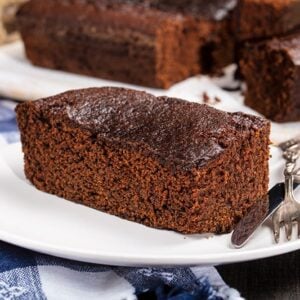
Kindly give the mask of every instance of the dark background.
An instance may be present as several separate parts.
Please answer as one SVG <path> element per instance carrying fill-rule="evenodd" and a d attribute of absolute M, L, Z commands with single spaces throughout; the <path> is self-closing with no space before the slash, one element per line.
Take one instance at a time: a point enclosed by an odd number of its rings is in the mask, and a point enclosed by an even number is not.
<path fill-rule="evenodd" d="M 291 253 L 264 259 L 234 264 L 219 266 L 217 268 L 220 274 L 228 285 L 238 290 L 244 298 L 251 300 L 267 300 L 276 299 L 283 300 L 287 299 L 292 300 L 300 300 L 300 251 L 296 251 Z"/>

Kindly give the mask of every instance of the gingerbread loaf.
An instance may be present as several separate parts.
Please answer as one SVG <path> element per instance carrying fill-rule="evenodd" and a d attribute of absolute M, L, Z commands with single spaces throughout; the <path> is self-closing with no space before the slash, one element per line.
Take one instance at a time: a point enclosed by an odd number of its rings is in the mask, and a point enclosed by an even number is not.
<path fill-rule="evenodd" d="M 63 70 L 107 79 L 160 88 L 168 88 L 173 84 L 198 73 L 210 73 L 218 71 L 233 60 L 233 42 L 228 32 L 229 24 L 226 16 L 234 8 L 235 0 L 190 1 L 118 0 L 85 0 L 81 1 L 69 0 L 49 0 L 45 1 L 31 0 L 21 8 L 18 14 L 19 27 L 25 46 L 27 56 L 33 64 L 44 67 Z"/>
<path fill-rule="evenodd" d="M 144 92 L 108 87 L 71 91 L 45 99 L 19 104 L 16 109 L 25 160 L 25 174 L 32 184 L 38 189 L 119 217 L 153 227 L 173 230 L 184 233 L 222 233 L 229 232 L 251 207 L 261 201 L 263 208 L 267 205 L 266 195 L 268 190 L 269 122 L 261 118 L 241 113 L 226 113 L 205 105 L 164 97 L 156 97 Z"/>

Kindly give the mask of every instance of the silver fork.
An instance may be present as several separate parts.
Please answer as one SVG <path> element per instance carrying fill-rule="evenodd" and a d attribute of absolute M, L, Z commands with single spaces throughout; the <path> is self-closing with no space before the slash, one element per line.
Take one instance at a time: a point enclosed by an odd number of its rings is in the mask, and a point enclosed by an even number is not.
<path fill-rule="evenodd" d="M 272 217 L 274 237 L 277 244 L 280 238 L 280 227 L 284 225 L 286 234 L 287 240 L 291 240 L 292 233 L 293 223 L 297 221 L 298 231 L 298 236 L 300 239 L 300 204 L 296 200 L 294 196 L 293 188 L 294 182 L 299 182 L 300 176 L 300 169 L 296 169 L 297 161 L 300 155 L 300 145 L 298 141 L 292 145 L 286 145 L 282 144 L 280 146 L 284 152 L 283 156 L 286 160 L 286 165 L 284 173 L 285 179 L 285 195 L 284 200 L 280 206 L 275 212 Z"/>

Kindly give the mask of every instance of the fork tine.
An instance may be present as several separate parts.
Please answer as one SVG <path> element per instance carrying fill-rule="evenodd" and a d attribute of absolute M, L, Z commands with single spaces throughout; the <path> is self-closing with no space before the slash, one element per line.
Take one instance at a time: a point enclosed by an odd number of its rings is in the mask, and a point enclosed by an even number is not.
<path fill-rule="evenodd" d="M 292 221 L 290 218 L 289 221 L 288 219 L 286 223 L 285 221 L 285 229 L 287 240 L 290 240 L 291 239 L 292 231 L 292 225 L 293 227 Z"/>
<path fill-rule="evenodd" d="M 279 214 L 277 213 L 275 213 L 272 218 L 273 226 L 273 230 L 275 242 L 278 243 L 280 238 L 280 229 Z"/>

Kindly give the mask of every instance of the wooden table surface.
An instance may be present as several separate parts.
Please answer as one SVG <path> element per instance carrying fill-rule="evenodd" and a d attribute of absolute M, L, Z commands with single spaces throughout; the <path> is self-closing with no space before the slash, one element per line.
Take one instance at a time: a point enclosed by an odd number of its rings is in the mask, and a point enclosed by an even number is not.
<path fill-rule="evenodd" d="M 217 268 L 226 283 L 238 290 L 244 298 L 251 300 L 271 300 L 275 299 L 282 300 L 300 300 L 300 251 L 296 251 L 291 253 L 264 259 L 234 264 L 219 266 Z"/>

